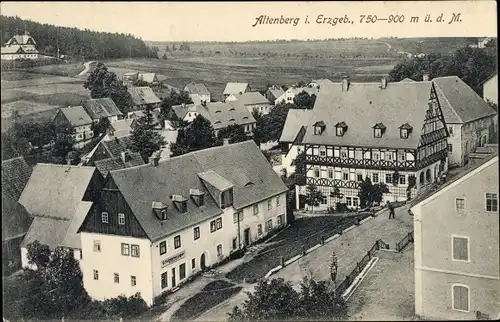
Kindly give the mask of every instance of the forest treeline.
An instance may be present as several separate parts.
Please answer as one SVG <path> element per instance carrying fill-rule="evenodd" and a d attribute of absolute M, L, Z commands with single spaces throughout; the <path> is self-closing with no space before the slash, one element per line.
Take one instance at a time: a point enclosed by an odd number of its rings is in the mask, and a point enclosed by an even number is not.
<path fill-rule="evenodd" d="M 82 30 L 77 28 L 61 27 L 22 19 L 18 17 L 11 17 L 0 15 L 1 37 L 2 47 L 14 34 L 24 34 L 25 29 L 36 40 L 38 52 L 48 55 L 56 55 L 58 46 L 61 54 L 80 59 L 98 59 L 135 58 L 157 58 L 157 52 L 144 43 L 141 39 L 135 37 L 129 34 L 100 32 L 93 31 L 86 29 Z"/>

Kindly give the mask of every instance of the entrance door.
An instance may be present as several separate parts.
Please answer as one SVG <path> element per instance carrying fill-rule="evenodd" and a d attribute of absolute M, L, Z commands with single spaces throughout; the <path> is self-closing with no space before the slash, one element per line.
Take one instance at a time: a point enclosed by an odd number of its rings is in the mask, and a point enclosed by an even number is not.
<path fill-rule="evenodd" d="M 172 288 L 176 286 L 176 272 L 175 268 L 172 268 L 172 276 L 171 278 Z"/>
<path fill-rule="evenodd" d="M 203 271 L 206 267 L 205 259 L 205 255 L 204 252 L 201 256 L 200 261 L 200 266 Z"/>
<path fill-rule="evenodd" d="M 248 228 L 244 230 L 244 242 L 245 246 L 248 246 L 250 243 L 250 228 Z"/>

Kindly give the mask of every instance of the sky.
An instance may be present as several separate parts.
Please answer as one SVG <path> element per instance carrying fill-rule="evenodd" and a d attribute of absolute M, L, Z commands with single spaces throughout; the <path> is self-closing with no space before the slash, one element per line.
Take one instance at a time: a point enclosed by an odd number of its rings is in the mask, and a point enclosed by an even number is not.
<path fill-rule="evenodd" d="M 268 2 L 1 2 L 0 7 L 1 14 L 55 25 L 110 32 L 129 33 L 144 40 L 157 41 L 233 41 L 291 39 L 311 39 L 365 37 L 427 37 L 432 36 L 469 37 L 496 36 L 496 5 L 494 1 L 456 1 L 430 2 L 424 1 L 388 2 Z M 462 24 L 440 24 L 438 29 L 435 25 L 421 23 L 417 26 L 408 23 L 409 17 L 417 15 L 423 20 L 427 12 L 436 15 L 443 13 L 447 16 L 461 11 L 463 20 Z M 359 23 L 361 13 L 387 17 L 390 13 L 407 16 L 406 23 L 397 25 L 381 21 L 375 23 Z M 295 18 L 301 19 L 297 25 L 260 25 L 252 26 L 260 16 Z M 341 18 L 346 16 L 355 23 L 339 23 L 335 25 L 317 22 L 319 14 L 324 17 Z M 310 24 L 304 23 L 307 15 Z"/>

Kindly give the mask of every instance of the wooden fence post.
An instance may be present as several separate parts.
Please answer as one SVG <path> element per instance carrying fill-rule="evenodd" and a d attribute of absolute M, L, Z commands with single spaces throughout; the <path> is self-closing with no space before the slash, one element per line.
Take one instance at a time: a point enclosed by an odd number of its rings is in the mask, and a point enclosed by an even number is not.
<path fill-rule="evenodd" d="M 302 246 L 302 253 L 304 257 L 306 254 L 306 250 L 305 246 Z"/>
<path fill-rule="evenodd" d="M 368 260 L 371 260 L 371 255 L 370 251 L 367 252 Z"/>
<path fill-rule="evenodd" d="M 355 223 L 358 227 L 360 224 L 360 219 L 358 218 L 356 218 L 356 221 Z"/>
<path fill-rule="evenodd" d="M 324 245 L 325 243 L 325 237 L 323 236 L 321 236 L 321 245 Z"/>
<path fill-rule="evenodd" d="M 285 261 L 283 256 L 281 256 L 280 261 L 282 268 L 286 267 L 285 266 Z"/>

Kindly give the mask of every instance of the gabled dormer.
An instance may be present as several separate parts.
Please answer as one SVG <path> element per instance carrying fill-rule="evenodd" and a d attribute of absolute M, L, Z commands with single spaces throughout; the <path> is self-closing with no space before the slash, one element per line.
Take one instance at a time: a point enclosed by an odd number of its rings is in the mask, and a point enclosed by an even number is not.
<path fill-rule="evenodd" d="M 346 132 L 348 127 L 346 123 L 342 121 L 343 122 L 340 122 L 335 125 L 336 131 L 336 136 L 343 136 L 345 132 Z"/>
<path fill-rule="evenodd" d="M 204 205 L 204 197 L 205 193 L 202 191 L 198 189 L 190 189 L 190 196 L 194 202 L 198 207 L 200 207 Z"/>
<path fill-rule="evenodd" d="M 233 205 L 233 184 L 213 170 L 209 170 L 209 171 L 198 173 L 199 178 L 202 180 L 205 186 L 217 203 L 220 208 L 223 209 Z"/>
<path fill-rule="evenodd" d="M 400 138 L 405 139 L 407 139 L 412 131 L 412 126 L 407 123 L 406 123 L 399 127 L 400 131 Z"/>
<path fill-rule="evenodd" d="M 384 124 L 382 123 L 378 123 L 373 126 L 374 132 L 374 137 L 377 138 L 381 138 L 385 132 L 386 128 Z"/>
<path fill-rule="evenodd" d="M 172 201 L 177 210 L 181 213 L 186 213 L 187 211 L 187 198 L 181 195 L 177 195 L 175 194 L 171 196 Z"/>
<path fill-rule="evenodd" d="M 152 204 L 152 209 L 158 219 L 163 220 L 167 220 L 167 214 L 168 206 L 162 202 L 153 201 Z"/>
<path fill-rule="evenodd" d="M 317 121 L 317 122 L 313 124 L 314 131 L 314 135 L 321 135 L 324 131 L 326 127 L 326 123 L 325 125 L 324 121 Z"/>

